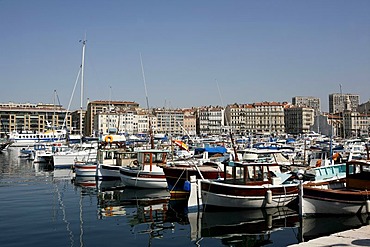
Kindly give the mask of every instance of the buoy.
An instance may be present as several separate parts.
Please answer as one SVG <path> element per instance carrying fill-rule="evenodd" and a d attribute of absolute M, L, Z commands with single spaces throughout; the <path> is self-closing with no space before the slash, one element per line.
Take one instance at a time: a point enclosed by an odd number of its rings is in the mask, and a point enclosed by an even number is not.
<path fill-rule="evenodd" d="M 105 137 L 105 142 L 107 142 L 112 143 L 113 141 L 113 136 L 109 135 Z"/>
<path fill-rule="evenodd" d="M 273 203 L 272 202 L 272 191 L 271 190 L 267 190 L 266 193 L 266 202 L 269 204 Z"/>

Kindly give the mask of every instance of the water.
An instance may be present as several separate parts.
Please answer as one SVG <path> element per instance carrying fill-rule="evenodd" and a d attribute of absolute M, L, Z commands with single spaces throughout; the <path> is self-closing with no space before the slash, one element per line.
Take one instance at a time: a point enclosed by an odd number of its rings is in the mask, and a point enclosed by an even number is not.
<path fill-rule="evenodd" d="M 358 227 L 366 223 L 362 218 L 354 217 L 311 218 L 304 220 L 302 229 L 297 212 L 287 208 L 267 210 L 260 210 L 212 212 L 187 212 L 183 205 L 175 201 L 158 200 L 154 202 L 138 200 L 149 197 L 161 199 L 168 195 L 166 191 L 146 190 L 132 190 L 120 188 L 117 181 L 98 183 L 94 180 L 72 180 L 70 170 L 64 170 L 52 171 L 45 165 L 34 164 L 30 161 L 19 158 L 19 148 L 10 148 L 0 153 L 0 247 L 35 246 L 111 246 L 285 246 L 340 231 Z"/>

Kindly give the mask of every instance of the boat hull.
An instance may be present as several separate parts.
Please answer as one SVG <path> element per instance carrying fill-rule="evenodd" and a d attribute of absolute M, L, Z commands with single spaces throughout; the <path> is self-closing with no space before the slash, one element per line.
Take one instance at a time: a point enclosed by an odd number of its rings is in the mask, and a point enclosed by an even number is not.
<path fill-rule="evenodd" d="M 190 194 L 190 189 L 189 185 L 190 177 L 195 176 L 197 180 L 203 178 L 206 179 L 213 179 L 224 178 L 224 172 L 217 168 L 213 166 L 208 166 L 204 165 L 196 167 L 187 165 L 189 166 L 182 165 L 184 166 L 174 166 L 164 167 L 163 170 L 166 177 L 168 188 L 172 194 Z"/>
<path fill-rule="evenodd" d="M 120 180 L 120 172 L 119 170 L 120 166 L 114 165 L 103 164 L 99 164 L 97 168 L 97 171 L 96 176 L 101 180 Z"/>
<path fill-rule="evenodd" d="M 144 188 L 150 188 L 163 189 L 167 188 L 167 184 L 166 180 L 165 175 L 162 171 L 148 171 L 136 169 L 132 169 L 129 167 L 121 167 L 120 170 L 120 176 L 121 180 L 124 185 L 129 187 Z"/>
<path fill-rule="evenodd" d="M 314 214 L 358 214 L 367 213 L 366 208 L 365 201 L 357 202 L 351 202 L 353 203 L 342 201 L 325 201 L 322 199 L 304 198 L 303 201 L 303 207 L 304 213 L 305 215 Z"/>
<path fill-rule="evenodd" d="M 237 208 L 269 208 L 286 206 L 298 198 L 298 185 L 294 184 L 280 185 L 236 185 L 223 183 L 215 181 L 202 180 L 201 183 L 201 187 L 202 201 L 204 206 L 207 205 L 216 207 Z"/>
<path fill-rule="evenodd" d="M 95 177 L 97 172 L 96 173 L 97 166 L 95 163 L 89 164 L 91 163 L 83 163 L 81 164 L 74 164 L 75 175 L 79 177 Z"/>
<path fill-rule="evenodd" d="M 326 183 L 322 183 L 317 185 L 313 184 L 307 184 L 303 186 L 303 195 L 301 205 L 303 214 L 307 215 L 312 214 L 351 214 L 368 213 L 367 211 L 370 206 L 370 200 L 369 202 L 370 193 L 366 190 L 355 190 L 347 189 L 344 180 L 339 180 L 335 181 L 329 181 Z M 365 204 L 369 204 L 367 207 Z"/>

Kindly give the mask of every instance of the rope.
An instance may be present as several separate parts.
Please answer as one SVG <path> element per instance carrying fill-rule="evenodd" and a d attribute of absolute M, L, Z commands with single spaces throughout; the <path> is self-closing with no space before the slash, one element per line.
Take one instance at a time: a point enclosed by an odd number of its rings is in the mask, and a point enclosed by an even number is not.
<path fill-rule="evenodd" d="M 174 188 L 175 188 L 177 184 L 180 180 L 180 179 L 184 173 L 185 171 L 185 170 L 184 168 L 181 174 L 175 184 L 170 192 L 172 192 Z"/>

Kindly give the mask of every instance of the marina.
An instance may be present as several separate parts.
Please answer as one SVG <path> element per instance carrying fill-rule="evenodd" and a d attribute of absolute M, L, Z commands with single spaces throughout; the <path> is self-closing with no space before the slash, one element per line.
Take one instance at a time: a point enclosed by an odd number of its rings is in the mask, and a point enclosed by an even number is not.
<path fill-rule="evenodd" d="M 38 163 L 19 157 L 21 149 L 17 147 L 8 147 L 0 153 L 0 190 L 2 218 L 0 229 L 4 234 L 0 242 L 1 246 L 23 246 L 27 244 L 42 246 L 96 246 L 105 244 L 108 237 L 111 244 L 127 244 L 135 246 L 282 246 L 320 246 L 315 239 L 332 235 L 338 236 L 344 231 L 351 231 L 355 234 L 361 233 L 360 227 L 368 227 L 369 219 L 366 214 L 354 215 L 307 217 L 301 218 L 297 208 L 284 206 L 280 207 L 245 209 L 213 209 L 206 206 L 202 209 L 190 208 L 187 201 L 182 198 L 171 198 L 171 193 L 166 189 L 148 189 L 128 188 L 118 179 L 101 180 L 93 176 L 76 176 L 72 169 L 55 169 L 47 163 Z M 357 235 L 357 241 L 368 238 L 366 234 L 362 237 Z M 313 240 L 316 245 L 309 245 Z"/>

